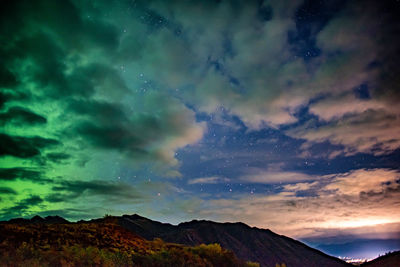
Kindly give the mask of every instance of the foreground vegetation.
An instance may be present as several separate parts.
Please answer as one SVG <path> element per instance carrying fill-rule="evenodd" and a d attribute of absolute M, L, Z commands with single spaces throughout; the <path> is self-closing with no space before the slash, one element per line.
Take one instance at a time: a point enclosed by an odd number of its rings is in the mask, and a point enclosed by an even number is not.
<path fill-rule="evenodd" d="M 250 262 L 246 263 L 240 260 L 231 252 L 221 248 L 219 244 L 201 245 L 192 247 L 164 242 L 160 239 L 148 241 L 122 228 L 110 219 L 108 222 L 100 223 L 43 224 L 0 224 L 0 266 L 7 266 L 87 266 L 249 266 L 258 266 L 258 264 Z"/>

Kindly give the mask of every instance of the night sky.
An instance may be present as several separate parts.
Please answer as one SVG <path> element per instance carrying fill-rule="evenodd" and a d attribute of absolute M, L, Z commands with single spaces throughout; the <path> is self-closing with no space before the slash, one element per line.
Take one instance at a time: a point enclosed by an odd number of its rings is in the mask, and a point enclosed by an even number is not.
<path fill-rule="evenodd" d="M 315 246 L 332 242 L 341 243 L 364 239 L 388 240 L 400 249 L 400 41 L 399 1 L 188 1 L 60 1 L 2 1 L 0 24 L 0 220 L 21 217 L 59 215 L 71 220 L 135 213 L 164 222 L 177 223 L 193 219 L 207 219 L 219 221 L 239 221 L 305 241 Z M 377 256 L 378 248 L 369 255 Z"/>

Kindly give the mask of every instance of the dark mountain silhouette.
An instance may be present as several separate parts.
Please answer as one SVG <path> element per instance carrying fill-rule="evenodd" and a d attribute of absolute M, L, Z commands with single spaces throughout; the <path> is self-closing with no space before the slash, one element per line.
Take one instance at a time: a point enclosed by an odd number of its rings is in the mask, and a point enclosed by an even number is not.
<path fill-rule="evenodd" d="M 222 248 L 217 244 L 189 246 L 164 242 L 160 238 L 150 241 L 118 225 L 116 217 L 109 217 L 97 221 L 72 223 L 56 222 L 60 218 L 42 218 L 38 216 L 28 220 L 14 220 L 0 223 L 0 266 L 39 266 L 44 267 L 63 266 L 78 267 L 85 266 L 108 267 L 161 267 L 180 266 L 203 267 L 253 267 L 260 266 L 256 263 L 246 262 L 237 258 L 232 252 Z"/>
<path fill-rule="evenodd" d="M 72 224 L 76 225 L 88 223 L 101 225 L 110 220 L 112 220 L 121 227 L 132 233 L 150 241 L 160 237 L 164 242 L 175 243 L 191 246 L 196 246 L 202 244 L 212 244 L 216 243 L 220 244 L 222 248 L 232 251 L 239 259 L 246 261 L 258 262 L 261 266 L 274 267 L 278 264 L 282 266 L 283 262 L 287 266 L 293 266 L 300 267 L 304 266 L 311 267 L 320 267 L 353 266 L 335 257 L 329 256 L 298 241 L 285 236 L 276 234 L 269 230 L 249 226 L 243 223 L 220 223 L 202 220 L 195 220 L 175 225 L 154 221 L 135 214 L 136 215 L 110 216 L 103 218 L 90 220 L 89 222 L 84 221 L 80 221 L 76 223 L 71 223 L 60 217 L 56 216 L 43 218 L 36 216 L 30 220 L 26 219 L 14 219 L 5 223 L 24 224 L 30 223 L 47 225 L 58 224 Z"/>
<path fill-rule="evenodd" d="M 352 266 L 341 260 L 327 255 L 300 242 L 282 235 L 275 234 L 272 231 L 249 226 L 243 223 L 218 223 L 210 221 L 198 220 L 182 223 L 176 226 L 169 224 L 162 223 L 145 218 L 135 214 L 118 217 L 118 223 L 125 228 L 149 240 L 159 237 L 165 241 L 170 242 L 191 245 L 218 243 L 223 247 L 234 252 L 239 258 L 260 263 L 263 266 L 270 266 L 274 267 L 278 264 L 284 263 L 288 266 L 324 266 L 328 267 L 341 266 Z"/>
<path fill-rule="evenodd" d="M 364 267 L 395 267 L 400 266 L 400 251 L 396 251 L 377 258 L 369 262 L 365 263 L 360 266 Z"/>
<path fill-rule="evenodd" d="M 37 216 L 37 215 L 30 219 L 29 219 L 20 218 L 12 219 L 7 222 L 1 222 L 4 223 L 20 224 L 39 223 L 69 223 L 69 221 L 59 216 L 48 216 L 44 218 Z"/>

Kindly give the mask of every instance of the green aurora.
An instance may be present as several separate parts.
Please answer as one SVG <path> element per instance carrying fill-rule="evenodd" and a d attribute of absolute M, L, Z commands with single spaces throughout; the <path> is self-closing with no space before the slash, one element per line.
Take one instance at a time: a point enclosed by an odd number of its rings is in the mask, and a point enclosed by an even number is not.
<path fill-rule="evenodd" d="M 157 220 L 174 223 L 197 218 L 224 221 L 242 221 L 250 225 L 267 228 L 292 237 L 361 236 L 371 238 L 397 238 L 400 232 L 399 181 L 400 129 L 399 51 L 398 2 L 354 1 L 121 1 L 74 1 L 18 0 L 2 2 L 0 27 L 0 220 L 21 217 L 59 215 L 71 220 L 135 213 Z"/>

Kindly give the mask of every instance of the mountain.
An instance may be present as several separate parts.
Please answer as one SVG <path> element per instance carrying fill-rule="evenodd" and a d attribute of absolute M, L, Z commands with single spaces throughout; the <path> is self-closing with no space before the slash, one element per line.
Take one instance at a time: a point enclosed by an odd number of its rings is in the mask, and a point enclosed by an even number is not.
<path fill-rule="evenodd" d="M 243 223 L 218 223 L 210 221 L 198 220 L 182 223 L 176 226 L 155 221 L 150 220 L 135 214 L 136 215 L 124 215 L 118 218 L 119 225 L 149 240 L 156 238 L 160 238 L 167 242 L 171 242 L 188 245 L 193 245 L 218 243 L 224 248 L 232 251 L 241 259 L 257 262 L 266 267 L 284 263 L 288 266 L 309 266 L 307 267 L 320 266 L 332 267 L 339 266 L 352 266 L 341 260 L 327 255 L 300 242 L 282 235 L 275 234 L 272 231 L 249 226 Z"/>
<path fill-rule="evenodd" d="M 42 218 L 37 216 L 30 220 L 14 220 L 0 223 L 0 266 L 102 266 L 106 267 L 115 266 L 141 266 L 145 267 L 156 266 L 192 266 L 196 267 L 217 266 L 228 267 L 232 266 L 239 267 L 253 267 L 259 265 L 254 263 L 246 263 L 238 258 L 231 252 L 221 248 L 218 244 L 204 245 L 192 247 L 164 242 L 160 239 L 149 241 L 130 231 L 120 226 L 115 218 L 107 218 L 99 221 L 71 223 L 53 223 L 55 218 Z"/>
<path fill-rule="evenodd" d="M 395 267 L 400 266 L 400 251 L 396 251 L 377 258 L 369 262 L 365 263 L 360 266 L 364 267 Z"/>
<path fill-rule="evenodd" d="M 329 256 L 300 242 L 282 235 L 278 235 L 269 230 L 249 226 L 243 223 L 220 223 L 202 220 L 195 220 L 175 225 L 154 221 L 136 214 L 134 215 L 113 216 L 74 223 L 70 223 L 59 217 L 49 217 L 43 218 L 36 216 L 30 220 L 24 219 L 16 219 L 1 223 L 0 228 L 4 224 L 13 224 L 22 227 L 28 224 L 40 225 L 38 232 L 39 237 L 48 234 L 40 233 L 41 229 L 52 229 L 52 235 L 58 239 L 57 232 L 67 233 L 73 230 L 74 234 L 79 235 L 76 229 L 85 228 L 100 228 L 90 234 L 94 243 L 87 243 L 77 242 L 81 246 L 98 246 L 102 249 L 121 247 L 114 242 L 104 244 L 103 238 L 114 235 L 109 230 L 106 235 L 97 233 L 112 221 L 114 230 L 118 233 L 128 231 L 130 235 L 118 234 L 118 236 L 127 236 L 136 240 L 140 240 L 141 247 L 151 246 L 152 242 L 159 242 L 167 244 L 183 244 L 180 246 L 189 247 L 198 246 L 202 244 L 219 244 L 222 248 L 233 252 L 231 257 L 237 262 L 236 256 L 243 261 L 257 262 L 266 267 L 285 266 L 330 267 L 353 266 L 337 258 Z M 118 237 L 116 242 L 128 242 Z M 220 254 L 227 255 L 227 251 L 221 250 Z M 86 240 L 84 236 L 77 240 Z M 245 266 L 241 265 L 226 265 L 229 266 Z M 48 242 L 52 242 L 49 238 Z"/>
<path fill-rule="evenodd" d="M 41 217 L 36 215 L 30 219 L 18 218 L 12 219 L 6 222 L 0 222 L 1 223 L 20 224 L 40 223 L 44 223 L 48 224 L 55 223 L 69 223 L 69 221 L 59 216 L 48 216 L 44 218 Z"/>

